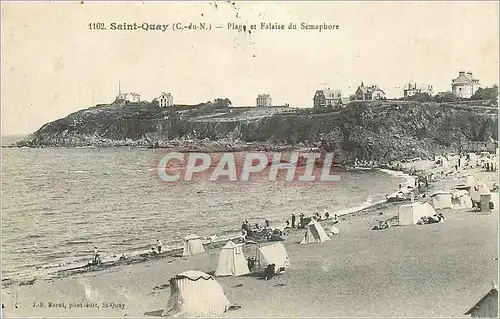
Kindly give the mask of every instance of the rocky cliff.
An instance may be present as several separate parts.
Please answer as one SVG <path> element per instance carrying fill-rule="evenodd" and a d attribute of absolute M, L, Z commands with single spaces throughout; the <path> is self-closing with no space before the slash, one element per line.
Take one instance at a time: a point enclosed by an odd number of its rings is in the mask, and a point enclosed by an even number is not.
<path fill-rule="evenodd" d="M 349 163 L 355 159 L 374 160 L 385 162 L 401 158 L 428 157 L 448 151 L 458 152 L 463 142 L 474 140 L 485 141 L 491 138 L 498 140 L 498 109 L 483 106 L 479 103 L 458 104 L 385 101 L 381 102 L 352 102 L 344 108 L 337 110 L 320 110 L 285 108 L 230 108 L 207 103 L 194 106 L 178 106 L 164 110 L 149 103 L 100 105 L 76 112 L 66 117 L 47 124 L 18 145 L 34 147 L 55 146 L 73 147 L 78 146 L 120 146 L 171 147 L 184 150 L 214 151 L 280 147 L 290 149 L 319 148 L 335 153 L 338 162 Z"/>

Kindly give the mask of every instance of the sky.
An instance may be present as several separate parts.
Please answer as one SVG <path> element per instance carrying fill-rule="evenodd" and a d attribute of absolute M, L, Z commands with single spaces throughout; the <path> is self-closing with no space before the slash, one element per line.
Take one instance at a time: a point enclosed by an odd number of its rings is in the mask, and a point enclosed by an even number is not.
<path fill-rule="evenodd" d="M 388 97 L 400 97 L 408 81 L 433 85 L 435 92 L 451 90 L 451 80 L 461 71 L 472 72 L 484 87 L 498 84 L 499 56 L 498 2 L 298 2 L 220 2 L 37 2 L 2 2 L 2 106 L 1 122 L 3 135 L 27 134 L 36 131 L 44 124 L 95 104 L 112 102 L 118 92 L 119 80 L 123 92 L 139 92 L 143 100 L 151 100 L 163 91 L 172 93 L 175 104 L 194 104 L 227 96 L 236 106 L 253 105 L 258 94 L 270 93 L 275 105 L 288 104 L 299 107 L 311 107 L 315 90 L 327 87 L 341 90 L 344 96 L 352 95 L 362 81 L 367 85 L 376 84 L 385 91 Z M 122 23 L 183 24 L 204 22 L 212 24 L 211 31 L 111 31 L 111 22 Z M 336 24 L 340 29 L 327 31 L 299 30 L 302 22 L 309 24 Z M 260 30 L 261 23 L 298 24 L 298 30 Z M 257 24 L 258 28 L 250 33 L 228 30 L 228 23 Z M 93 22 L 103 22 L 108 30 L 90 30 L 88 25 Z M 224 27 L 216 30 L 216 24 Z"/>

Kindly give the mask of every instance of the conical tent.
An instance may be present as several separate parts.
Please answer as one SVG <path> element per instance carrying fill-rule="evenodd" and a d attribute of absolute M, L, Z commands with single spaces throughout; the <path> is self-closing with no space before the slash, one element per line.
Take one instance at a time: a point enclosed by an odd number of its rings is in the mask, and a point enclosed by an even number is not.
<path fill-rule="evenodd" d="M 229 240 L 226 245 L 222 248 L 220 253 L 217 267 L 215 271 L 215 276 L 238 276 L 250 273 L 245 256 L 244 256 L 241 245 L 238 245 Z"/>
<path fill-rule="evenodd" d="M 205 250 L 202 243 L 201 237 L 194 235 L 189 235 L 184 239 L 184 243 L 183 256 L 195 255 L 200 253 L 205 252 Z"/>
<path fill-rule="evenodd" d="M 313 219 L 307 226 L 307 230 L 305 235 L 303 239 L 300 243 L 301 244 L 316 243 L 322 243 L 326 241 L 331 240 L 330 239 L 323 228 L 320 223 L 319 223 Z"/>
<path fill-rule="evenodd" d="M 167 308 L 163 311 L 162 316 L 204 317 L 209 316 L 216 316 L 221 314 L 228 310 L 231 305 L 224 293 L 223 287 L 216 281 L 214 277 L 200 271 L 188 270 L 170 279 L 170 296 L 167 304 Z"/>
<path fill-rule="evenodd" d="M 286 250 L 282 243 L 277 243 L 265 246 L 258 248 L 258 252 L 257 259 L 261 268 L 264 268 L 271 264 L 275 264 L 276 271 L 282 268 L 286 268 L 290 267 L 290 260 Z"/>

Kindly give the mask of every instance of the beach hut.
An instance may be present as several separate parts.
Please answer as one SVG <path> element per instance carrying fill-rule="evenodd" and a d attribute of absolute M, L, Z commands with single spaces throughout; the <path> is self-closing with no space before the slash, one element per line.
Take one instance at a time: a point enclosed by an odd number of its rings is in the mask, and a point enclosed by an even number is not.
<path fill-rule="evenodd" d="M 497 318 L 499 317 L 498 308 L 498 287 L 493 283 L 493 288 L 487 293 L 470 309 L 464 315 L 471 315 L 471 317 L 484 317 Z"/>
<path fill-rule="evenodd" d="M 418 202 L 414 203 L 400 206 L 399 208 L 399 212 L 398 216 L 399 220 L 399 224 L 400 226 L 417 224 L 421 217 L 430 216 L 434 215 L 435 211 L 430 204 L 426 203 L 425 204 Z"/>
<path fill-rule="evenodd" d="M 200 253 L 205 252 L 205 250 L 203 246 L 202 239 L 200 236 L 194 235 L 190 235 L 184 238 L 184 243 L 183 256 L 195 255 Z"/>
<path fill-rule="evenodd" d="M 454 189 L 470 191 L 471 187 L 475 185 L 475 180 L 473 176 L 466 176 L 461 178 L 457 184 L 454 188 Z"/>
<path fill-rule="evenodd" d="M 432 201 L 432 206 L 436 209 L 441 209 L 452 208 L 452 193 L 443 191 L 438 191 L 431 195 Z"/>
<path fill-rule="evenodd" d="M 491 193 L 489 189 L 484 183 L 479 181 L 478 183 L 471 188 L 470 195 L 472 201 L 476 202 L 480 202 L 482 211 L 489 210 L 489 204 L 491 200 Z"/>
<path fill-rule="evenodd" d="M 163 311 L 162 316 L 202 317 L 211 316 L 216 316 L 221 314 L 228 310 L 231 305 L 224 293 L 223 287 L 216 281 L 214 277 L 200 271 L 193 270 L 189 270 L 181 273 L 170 279 L 170 296 L 167 303 L 167 308 Z"/>
<path fill-rule="evenodd" d="M 276 243 L 274 244 L 265 246 L 258 248 L 257 260 L 261 268 L 264 268 L 271 264 L 275 264 L 275 268 L 277 272 L 282 271 L 290 266 L 290 260 L 286 250 L 282 243 Z"/>
<path fill-rule="evenodd" d="M 452 209 L 468 209 L 472 208 L 472 200 L 467 191 L 465 190 L 455 190 L 452 195 Z"/>
<path fill-rule="evenodd" d="M 236 244 L 229 240 L 226 245 L 222 248 L 220 253 L 217 267 L 215 271 L 215 276 L 238 276 L 250 273 L 247 263 L 247 261 L 243 253 L 241 244 Z"/>
<path fill-rule="evenodd" d="M 320 223 L 312 219 L 309 223 L 306 228 L 307 230 L 300 244 L 318 243 L 322 243 L 326 241 L 331 240 L 330 239 L 323 228 Z"/>

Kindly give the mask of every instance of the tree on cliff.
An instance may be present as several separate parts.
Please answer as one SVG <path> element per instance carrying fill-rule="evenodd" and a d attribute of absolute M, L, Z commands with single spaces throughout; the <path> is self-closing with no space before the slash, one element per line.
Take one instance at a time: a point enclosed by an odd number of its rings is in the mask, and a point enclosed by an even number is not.
<path fill-rule="evenodd" d="M 232 102 L 227 98 L 217 98 L 212 102 L 210 103 L 215 109 L 226 108 L 232 107 Z"/>

